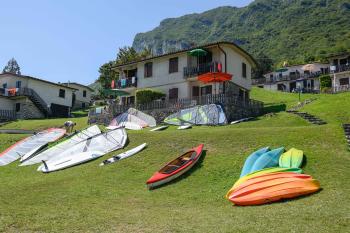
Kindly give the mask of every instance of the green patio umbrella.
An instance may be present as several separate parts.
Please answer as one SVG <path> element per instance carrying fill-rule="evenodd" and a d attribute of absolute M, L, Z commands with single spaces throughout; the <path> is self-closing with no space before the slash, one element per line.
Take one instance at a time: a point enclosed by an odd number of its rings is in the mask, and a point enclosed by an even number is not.
<path fill-rule="evenodd" d="M 198 57 L 202 56 L 206 56 L 208 52 L 202 49 L 194 49 L 188 52 L 189 55 Z"/>
<path fill-rule="evenodd" d="M 105 89 L 104 92 L 105 95 L 121 96 L 127 96 L 131 94 L 127 92 L 119 89 Z"/>

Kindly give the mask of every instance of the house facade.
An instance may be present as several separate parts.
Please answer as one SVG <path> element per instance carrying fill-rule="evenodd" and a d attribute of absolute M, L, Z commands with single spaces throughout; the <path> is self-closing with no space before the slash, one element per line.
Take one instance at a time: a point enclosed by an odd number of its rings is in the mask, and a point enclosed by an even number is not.
<path fill-rule="evenodd" d="M 330 64 L 331 64 L 330 69 L 332 81 L 332 86 L 333 92 L 349 91 L 350 89 L 350 53 L 342 53 L 340 54 L 333 55 L 329 57 L 328 57 Z"/>
<path fill-rule="evenodd" d="M 284 67 L 278 70 L 265 74 L 263 79 L 259 79 L 253 80 L 253 84 L 268 90 L 278 91 L 293 92 L 300 88 L 305 92 L 314 92 L 318 93 L 320 90 L 320 81 L 319 77 L 324 74 L 329 74 L 329 63 L 319 63 L 315 62 L 315 63 L 304 64 L 289 66 Z"/>
<path fill-rule="evenodd" d="M 122 102 L 130 104 L 135 103 L 135 94 L 137 90 L 148 89 L 153 89 L 163 92 L 168 100 L 177 99 L 189 99 L 208 95 L 224 93 L 230 91 L 232 94 L 248 100 L 251 88 L 252 68 L 256 64 L 254 59 L 245 51 L 233 43 L 227 42 L 219 42 L 188 49 L 174 52 L 152 57 L 142 60 L 120 65 L 116 65 L 113 69 L 119 72 L 120 76 L 116 87 L 130 94 L 122 98 Z M 227 73 L 232 75 L 232 79 L 224 85 L 223 83 L 203 83 L 197 79 L 199 75 L 220 72 Z M 201 49 L 206 51 L 206 55 L 200 56 L 194 56 L 189 53 L 194 49 Z"/>
<path fill-rule="evenodd" d="M 72 110 L 80 109 L 84 109 L 89 107 L 91 103 L 92 95 L 92 94 L 94 91 L 93 89 L 89 87 L 78 83 L 73 82 L 69 82 L 67 83 L 62 83 L 63 85 L 76 89 L 76 90 L 73 94 L 73 98 L 72 102 L 73 102 Z"/>
<path fill-rule="evenodd" d="M 24 119 L 41 118 L 49 116 L 56 117 L 66 117 L 70 115 L 73 98 L 73 94 L 77 89 L 70 87 L 29 76 L 12 74 L 13 73 L 4 73 L 0 75 L 0 112 L 10 111 L 14 111 L 15 115 L 15 118 Z"/>

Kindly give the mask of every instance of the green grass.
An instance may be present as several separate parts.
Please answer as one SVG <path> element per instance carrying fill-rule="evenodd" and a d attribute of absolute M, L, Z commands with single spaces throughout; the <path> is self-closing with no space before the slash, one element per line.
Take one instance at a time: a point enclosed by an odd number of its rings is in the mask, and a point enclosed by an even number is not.
<path fill-rule="evenodd" d="M 317 100 L 304 109 L 327 120 L 329 124 L 321 126 L 314 126 L 296 116 L 282 112 L 273 117 L 261 117 L 256 120 L 235 125 L 219 127 L 198 127 L 185 131 L 180 131 L 173 127 L 161 132 L 137 131 L 128 131 L 130 141 L 126 149 L 116 152 L 119 153 L 145 142 L 149 143 L 148 148 L 133 157 L 105 167 L 97 166 L 101 161 L 111 156 L 107 155 L 100 159 L 80 166 L 49 174 L 42 174 L 36 171 L 36 166 L 18 167 L 16 163 L 0 168 L 0 231 L 13 232 L 33 231 L 50 232 L 190 232 L 349 232 L 349 164 L 350 157 L 340 123 L 350 120 L 349 110 L 341 110 L 345 107 L 349 108 L 349 93 L 330 96 L 317 95 Z M 313 195 L 289 201 L 253 207 L 235 207 L 223 197 L 239 176 L 243 164 L 248 154 L 256 149 L 267 145 L 274 147 L 283 146 L 287 148 L 295 147 L 303 150 L 307 157 L 307 163 L 303 171 L 319 180 L 323 190 Z M 148 191 L 145 184 L 146 180 L 166 162 L 199 143 L 205 143 L 206 154 L 201 162 L 187 175 L 168 185 L 152 191 Z M 272 104 L 284 102 L 288 106 L 296 104 L 297 96 L 291 94 L 273 93 L 255 89 L 252 93 L 252 98 L 261 99 Z M 29 128 L 51 126 L 65 120 L 43 120 L 41 121 L 23 121 L 15 123 L 18 127 Z M 0 150 L 4 149 L 22 136 L 16 135 L 0 135 Z M 78 119 L 80 128 L 86 122 L 86 118 Z"/>

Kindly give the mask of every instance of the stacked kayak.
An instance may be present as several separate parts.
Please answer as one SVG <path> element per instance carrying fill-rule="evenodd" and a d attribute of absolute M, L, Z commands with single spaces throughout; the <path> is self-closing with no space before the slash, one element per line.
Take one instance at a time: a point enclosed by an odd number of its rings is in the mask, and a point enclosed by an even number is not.
<path fill-rule="evenodd" d="M 112 130 L 105 133 L 101 133 L 88 138 L 85 140 L 80 142 L 69 148 L 68 148 L 56 156 L 52 158 L 47 161 L 43 161 L 43 164 L 39 166 L 38 170 L 46 173 L 55 171 L 74 166 L 100 157 L 115 150 L 123 148 L 126 142 L 127 138 L 126 132 L 124 128 L 120 128 Z"/>
<path fill-rule="evenodd" d="M 282 199 L 292 198 L 300 196 L 305 195 L 318 191 L 320 188 L 319 182 L 308 175 L 291 172 L 281 172 L 279 173 L 270 173 L 260 176 L 249 179 L 245 182 L 237 187 L 230 193 L 228 197 L 230 201 L 237 205 L 258 205 L 281 200 Z"/>
<path fill-rule="evenodd" d="M 0 166 L 6 165 L 22 157 L 26 158 L 34 154 L 39 150 L 46 146 L 48 143 L 53 142 L 61 138 L 65 135 L 66 131 L 64 129 L 56 128 L 51 128 L 40 132 L 32 136 L 26 138 L 16 143 L 10 147 L 0 154 Z"/>
<path fill-rule="evenodd" d="M 180 176 L 192 168 L 198 161 L 202 154 L 204 145 L 200 143 L 200 145 L 190 150 L 184 154 L 173 160 L 164 166 L 151 177 L 146 183 L 149 189 L 151 189 L 162 185 L 171 181 Z"/>
<path fill-rule="evenodd" d="M 293 148 L 284 153 L 284 147 L 269 151 L 268 147 L 265 147 L 256 151 L 249 156 L 248 157 L 243 167 L 241 176 L 227 193 L 226 198 L 236 205 L 258 205 L 296 197 L 313 193 L 320 189 L 320 183 L 309 175 L 303 174 L 300 168 L 303 160 L 303 151 Z"/>
<path fill-rule="evenodd" d="M 69 148 L 70 148 L 81 142 L 86 140 L 91 137 L 92 137 L 101 133 L 101 131 L 97 125 L 94 125 L 90 127 L 81 131 L 64 141 L 55 145 L 44 151 L 30 158 L 29 158 L 21 163 L 20 166 L 33 165 L 31 164 L 41 163 L 42 161 L 46 161 L 58 156 L 62 153 Z"/>

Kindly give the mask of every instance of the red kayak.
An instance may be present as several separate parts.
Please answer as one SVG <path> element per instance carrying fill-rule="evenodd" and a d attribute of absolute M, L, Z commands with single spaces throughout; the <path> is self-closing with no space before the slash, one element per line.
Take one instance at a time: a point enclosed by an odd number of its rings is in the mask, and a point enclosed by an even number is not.
<path fill-rule="evenodd" d="M 174 179 L 180 176 L 193 167 L 199 159 L 202 153 L 204 144 L 200 144 L 199 146 L 194 148 L 172 161 L 167 164 L 152 176 L 146 183 L 149 189 L 162 185 L 169 182 Z"/>

